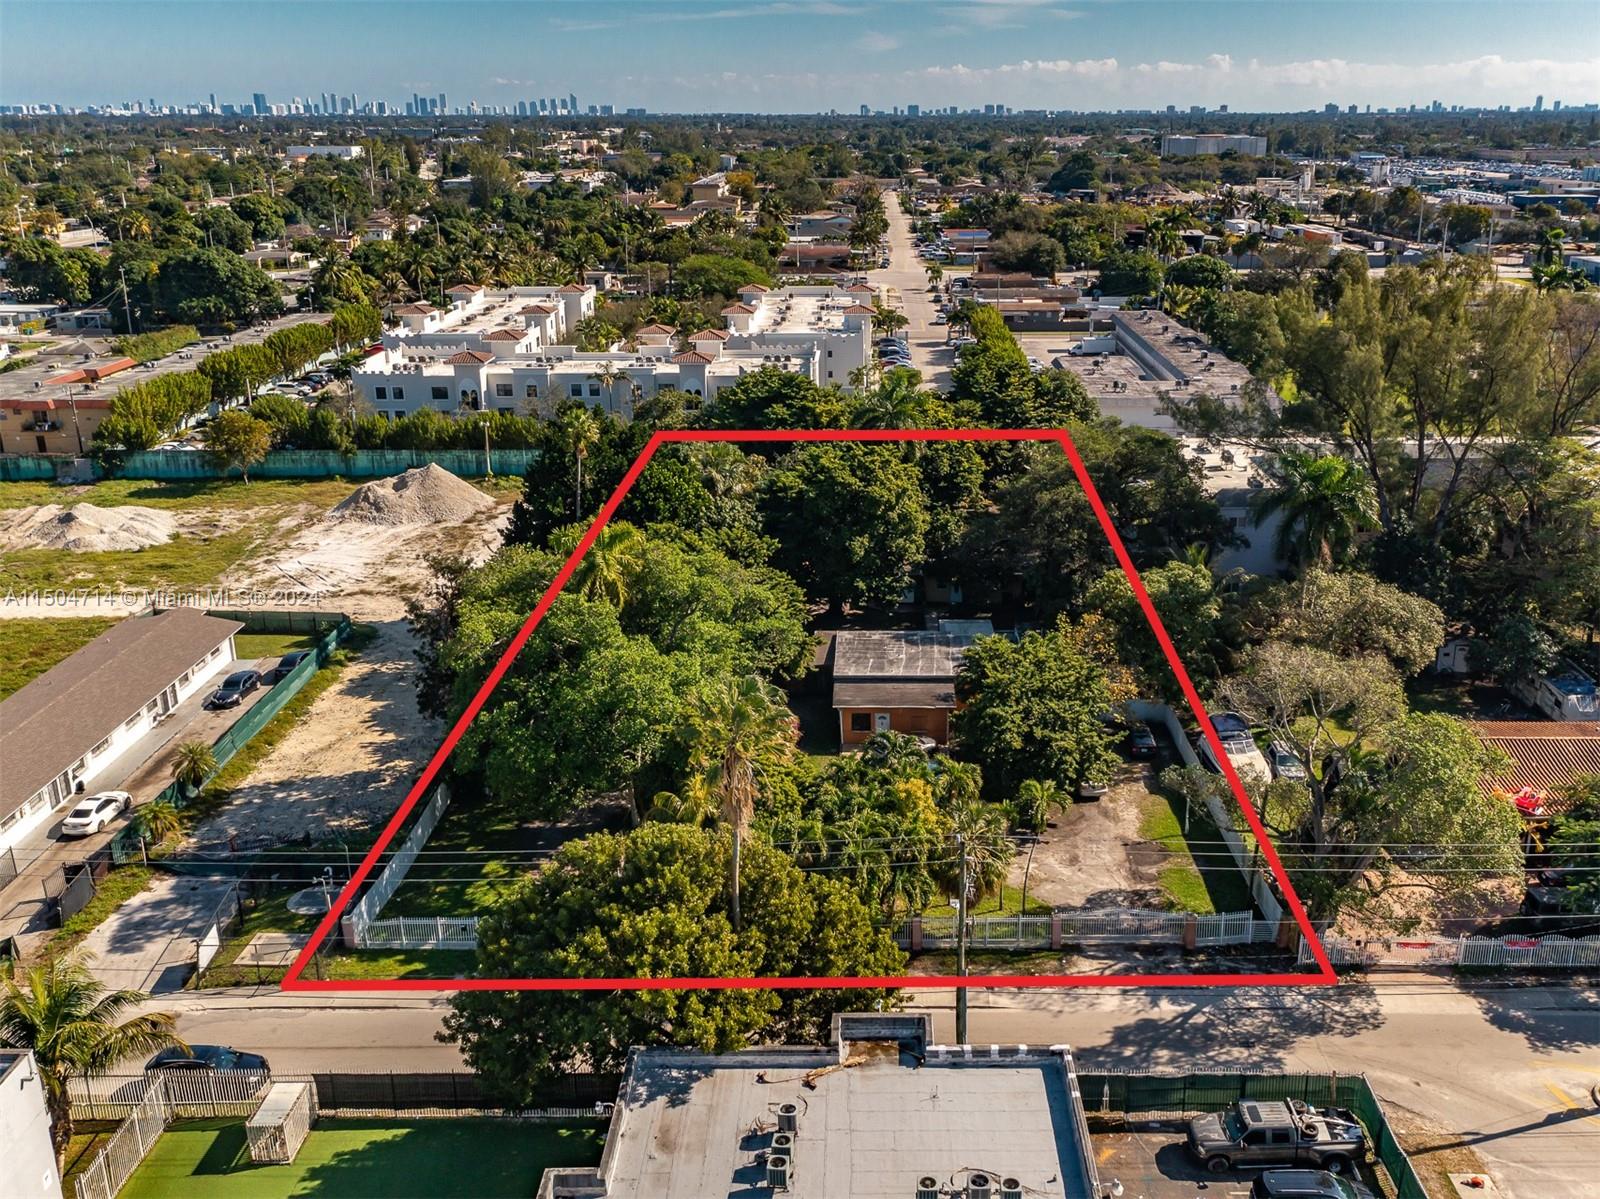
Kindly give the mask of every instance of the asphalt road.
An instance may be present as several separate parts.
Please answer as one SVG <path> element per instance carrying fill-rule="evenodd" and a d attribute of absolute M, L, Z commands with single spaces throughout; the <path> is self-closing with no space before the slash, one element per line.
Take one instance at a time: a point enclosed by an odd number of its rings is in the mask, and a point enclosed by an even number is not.
<path fill-rule="evenodd" d="M 936 311 L 936 297 L 927 292 L 928 282 L 924 262 L 915 254 L 915 242 L 911 230 L 911 218 L 901 210 L 898 193 L 885 192 L 883 197 L 889 225 L 890 268 L 869 270 L 868 283 L 879 290 L 880 297 L 892 304 L 896 298 L 909 323 L 903 333 L 908 342 L 913 364 L 922 374 L 926 384 L 940 391 L 948 389 L 955 351 L 945 343 L 945 326 L 931 324 Z"/>
<path fill-rule="evenodd" d="M 1366 1073 L 1384 1102 L 1411 1110 L 1454 1133 L 1488 1165 L 1506 1199 L 1593 1199 L 1600 1152 L 1600 1115 L 1589 1090 L 1600 1082 L 1600 990 L 1565 986 L 1460 988 L 1431 976 L 1399 976 L 1336 988 L 974 993 L 968 1036 L 974 1044 L 1069 1044 L 1083 1068 L 1211 1069 L 1220 1066 Z M 434 1040 L 446 1004 L 437 999 L 288 995 L 239 991 L 170 996 L 150 1007 L 178 1012 L 180 1033 L 193 1042 L 226 1044 L 264 1053 L 281 1073 L 321 1070 L 435 1071 L 462 1068 L 455 1048 Z M 919 994 L 918 1006 L 933 1013 L 937 1040 L 953 1040 L 953 992 Z"/>

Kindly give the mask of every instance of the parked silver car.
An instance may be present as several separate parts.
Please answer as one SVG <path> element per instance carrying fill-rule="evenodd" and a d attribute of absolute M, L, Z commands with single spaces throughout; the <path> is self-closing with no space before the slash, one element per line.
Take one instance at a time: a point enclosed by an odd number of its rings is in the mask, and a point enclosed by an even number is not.
<path fill-rule="evenodd" d="M 1314 1168 L 1338 1174 L 1348 1173 L 1365 1154 L 1365 1131 L 1352 1113 L 1344 1109 L 1318 1109 L 1299 1101 L 1238 1100 L 1225 1112 L 1196 1117 L 1189 1122 L 1188 1149 L 1213 1173 L 1225 1173 L 1237 1168 L 1297 1166 Z"/>

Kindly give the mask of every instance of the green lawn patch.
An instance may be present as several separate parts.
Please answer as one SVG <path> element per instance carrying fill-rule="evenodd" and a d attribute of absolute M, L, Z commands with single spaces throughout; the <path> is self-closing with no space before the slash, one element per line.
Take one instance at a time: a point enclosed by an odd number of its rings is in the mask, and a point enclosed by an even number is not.
<path fill-rule="evenodd" d="M 5 698 L 76 651 L 115 624 L 117 618 L 107 617 L 9 618 L 1 625 L 6 641 L 6 653 L 0 663 L 0 700 Z"/>
<path fill-rule="evenodd" d="M 5 554 L 0 569 L 0 590 L 44 590 L 93 586 L 143 588 L 159 586 L 192 587 L 210 583 L 246 557 L 270 534 L 276 523 L 273 518 L 261 518 L 240 529 L 208 538 L 178 536 L 166 543 L 137 550 L 76 553 L 40 548 L 15 550 Z"/>
<path fill-rule="evenodd" d="M 70 1140 L 65 1155 L 62 1174 L 63 1194 L 70 1196 L 76 1194 L 73 1180 L 93 1162 L 119 1126 L 116 1121 L 93 1121 L 75 1120 L 74 1125 L 74 1134 Z"/>
<path fill-rule="evenodd" d="M 1231 853 L 1221 846 L 1221 834 L 1202 808 L 1191 812 L 1187 837 L 1183 830 L 1183 797 L 1157 793 L 1146 797 L 1141 806 L 1140 838 L 1160 845 L 1172 855 L 1158 873 L 1158 882 L 1172 910 L 1201 913 L 1250 911 L 1254 904 Z"/>
<path fill-rule="evenodd" d="M 108 479 L 86 486 L 65 486 L 46 481 L 10 482 L 0 483 L 0 509 L 56 503 L 69 506 L 85 502 L 104 507 L 135 505 L 175 510 L 214 508 L 256 508 L 274 505 L 310 504 L 330 508 L 347 496 L 357 483 L 336 478 L 315 480 L 257 480 L 247 484 L 237 480 L 205 480 L 167 481 Z"/>
<path fill-rule="evenodd" d="M 251 1160 L 242 1121 L 200 1121 L 175 1124 L 166 1132 L 120 1194 L 122 1199 L 284 1199 L 322 1195 L 334 1199 L 525 1199 L 535 1193 L 545 1168 L 593 1166 L 600 1158 L 605 1128 L 597 1122 L 541 1123 L 480 1118 L 411 1120 L 320 1120 L 291 1165 L 256 1165 Z"/>
<path fill-rule="evenodd" d="M 330 949 L 327 953 L 318 955 L 320 961 L 307 969 L 306 976 L 340 979 L 381 979 L 418 978 L 451 979 L 470 976 L 476 972 L 476 950 L 434 950 Z"/>
<path fill-rule="evenodd" d="M 235 637 L 236 656 L 245 661 L 270 657 L 281 657 L 292 652 L 313 649 L 318 638 L 308 634 L 274 633 L 237 633 Z"/>

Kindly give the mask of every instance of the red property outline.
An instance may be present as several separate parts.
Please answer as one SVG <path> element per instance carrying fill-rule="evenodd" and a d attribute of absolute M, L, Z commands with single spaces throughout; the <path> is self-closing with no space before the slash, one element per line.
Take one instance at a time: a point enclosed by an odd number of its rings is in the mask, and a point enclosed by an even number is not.
<path fill-rule="evenodd" d="M 1074 444 L 1066 430 L 799 430 L 783 431 L 664 430 L 655 432 L 574 549 L 339 895 L 280 983 L 284 991 L 361 993 L 380 992 L 452 992 L 472 990 L 595 990 L 853 988 L 896 989 L 970 987 L 1213 987 L 1330 985 L 1338 982 L 1336 974 L 1271 841 L 1254 810 Z M 692 442 L 955 441 L 1051 441 L 1061 446 L 1199 724 L 1301 932 L 1311 946 L 1318 973 L 1112 975 L 1013 975 L 732 978 L 608 978 L 323 980 L 303 978 L 304 971 L 463 735 L 595 540 L 661 445 Z"/>

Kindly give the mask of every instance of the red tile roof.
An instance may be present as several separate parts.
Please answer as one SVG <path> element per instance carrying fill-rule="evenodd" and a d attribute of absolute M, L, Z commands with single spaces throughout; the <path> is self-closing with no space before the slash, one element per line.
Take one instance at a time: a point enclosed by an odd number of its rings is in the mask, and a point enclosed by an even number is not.
<path fill-rule="evenodd" d="M 510 341 L 514 342 L 522 340 L 527 334 L 526 330 L 520 331 L 509 329 L 498 329 L 484 335 L 484 341 Z"/>
<path fill-rule="evenodd" d="M 423 315 L 437 311 L 432 305 L 424 303 L 413 303 L 392 307 L 391 312 L 396 314 L 413 315 Z"/>
<path fill-rule="evenodd" d="M 676 331 L 676 327 L 657 323 L 653 323 L 637 329 L 635 334 L 668 335 L 673 335 Z"/>
<path fill-rule="evenodd" d="M 751 314 L 756 311 L 752 306 L 741 303 L 735 303 L 727 306 L 721 310 L 721 314 L 725 315 L 734 314 Z"/>
<path fill-rule="evenodd" d="M 471 364 L 480 365 L 493 361 L 494 355 L 482 351 L 464 350 L 447 357 L 443 362 L 450 365 L 467 365 Z"/>
<path fill-rule="evenodd" d="M 556 311 L 555 306 L 544 304 L 534 304 L 525 307 L 519 310 L 519 314 L 538 315 L 547 315 Z"/>
<path fill-rule="evenodd" d="M 843 310 L 844 314 L 851 315 L 876 315 L 876 310 L 870 306 L 858 304 L 855 304 L 848 307 Z"/>
<path fill-rule="evenodd" d="M 471 294 L 484 290 L 482 285 L 462 283 L 458 284 L 446 289 L 446 294 Z"/>
<path fill-rule="evenodd" d="M 691 342 L 708 339 L 721 341 L 729 338 L 730 334 L 726 330 L 706 329 L 689 336 L 688 340 Z"/>
<path fill-rule="evenodd" d="M 1483 779 L 1485 790 L 1514 793 L 1525 789 L 1553 795 L 1583 774 L 1600 774 L 1600 723 L 1541 721 L 1480 721 L 1471 725 L 1483 743 L 1501 749 L 1512 761 L 1512 768 L 1504 774 Z"/>
<path fill-rule="evenodd" d="M 575 293 L 582 293 L 588 290 L 586 286 L 575 283 L 571 283 L 559 287 L 558 293 L 570 294 Z"/>
<path fill-rule="evenodd" d="M 858 283 L 844 289 L 849 292 L 874 292 L 877 290 L 869 285 L 864 283 Z"/>
<path fill-rule="evenodd" d="M 716 360 L 710 355 L 700 351 L 691 351 L 675 355 L 672 360 L 675 364 L 708 364 Z"/>
<path fill-rule="evenodd" d="M 752 292 L 767 293 L 770 289 L 762 285 L 755 283 L 751 283 L 739 289 L 740 294 Z"/>

